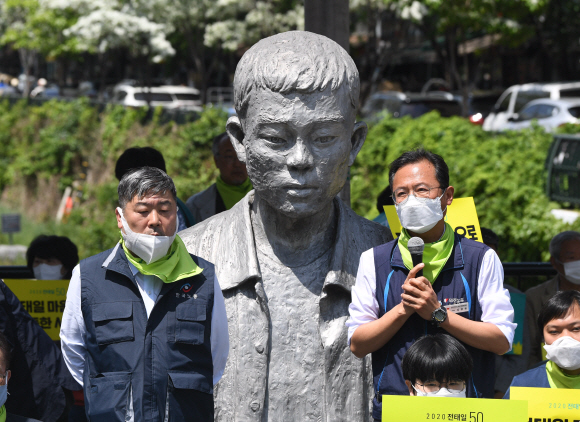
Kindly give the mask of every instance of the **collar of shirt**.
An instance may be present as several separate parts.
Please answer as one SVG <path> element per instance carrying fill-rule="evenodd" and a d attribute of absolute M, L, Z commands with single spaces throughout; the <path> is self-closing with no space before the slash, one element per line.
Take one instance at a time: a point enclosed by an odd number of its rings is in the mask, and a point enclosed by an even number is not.
<path fill-rule="evenodd" d="M 155 303 L 163 285 L 162 280 L 153 275 L 145 275 L 139 272 L 137 268 L 132 263 L 128 261 L 129 268 L 134 276 L 141 295 L 145 305 L 148 318 Z"/>

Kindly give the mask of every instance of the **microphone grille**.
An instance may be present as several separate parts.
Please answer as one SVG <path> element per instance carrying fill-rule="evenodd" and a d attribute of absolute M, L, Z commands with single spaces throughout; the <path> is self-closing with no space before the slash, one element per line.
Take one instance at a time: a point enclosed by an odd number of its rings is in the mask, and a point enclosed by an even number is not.
<path fill-rule="evenodd" d="M 419 255 L 423 253 L 424 249 L 424 241 L 419 237 L 411 237 L 413 238 L 409 239 L 407 248 L 412 255 Z"/>

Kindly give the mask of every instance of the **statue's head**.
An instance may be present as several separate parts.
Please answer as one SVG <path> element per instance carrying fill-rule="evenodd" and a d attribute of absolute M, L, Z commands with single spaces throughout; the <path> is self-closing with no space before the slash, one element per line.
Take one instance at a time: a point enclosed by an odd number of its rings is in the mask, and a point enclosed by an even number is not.
<path fill-rule="evenodd" d="M 364 142 L 368 128 L 363 122 L 355 123 L 359 94 L 359 78 L 356 66 L 346 51 L 335 42 L 323 36 L 303 31 L 295 31 L 280 34 L 261 40 L 244 54 L 237 67 L 234 80 L 234 93 L 237 116 L 228 120 L 227 129 L 239 159 L 245 162 L 256 193 L 271 206 L 292 217 L 301 217 L 314 214 L 331 202 L 346 182 L 348 171 Z"/>

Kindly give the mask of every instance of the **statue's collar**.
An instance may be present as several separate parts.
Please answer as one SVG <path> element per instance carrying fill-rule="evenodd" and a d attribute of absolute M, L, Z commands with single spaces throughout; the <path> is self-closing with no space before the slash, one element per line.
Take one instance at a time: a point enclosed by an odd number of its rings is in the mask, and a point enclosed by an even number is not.
<path fill-rule="evenodd" d="M 252 227 L 251 216 L 251 205 L 254 199 L 254 191 L 252 191 L 233 207 L 231 214 L 234 218 L 231 229 L 227 232 L 234 234 L 235 238 L 223 240 L 227 243 L 234 242 L 240 245 L 245 245 L 247 253 L 237 256 L 237 273 L 228 272 L 226 268 L 222 268 L 219 282 L 223 290 L 234 288 L 251 280 L 261 279 L 261 275 Z M 351 220 L 359 217 L 339 199 L 335 197 L 334 204 L 338 213 L 337 233 L 333 247 L 328 273 L 325 279 L 323 290 L 329 285 L 341 287 L 349 291 L 354 284 L 360 256 L 354 256 L 357 250 L 348 247 L 354 243 Z"/>

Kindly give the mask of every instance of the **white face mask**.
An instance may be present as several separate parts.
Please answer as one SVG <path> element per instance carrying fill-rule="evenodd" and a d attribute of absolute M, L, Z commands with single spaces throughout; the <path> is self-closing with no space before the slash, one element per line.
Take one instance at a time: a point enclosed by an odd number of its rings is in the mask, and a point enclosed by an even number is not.
<path fill-rule="evenodd" d="M 466 398 L 466 388 L 461 391 L 450 391 L 445 388 L 441 388 L 438 392 L 432 392 L 428 393 L 424 392 L 420 389 L 416 388 L 413 384 L 413 388 L 418 396 L 429 397 L 443 397 L 462 398 Z"/>
<path fill-rule="evenodd" d="M 396 211 L 402 226 L 409 231 L 420 234 L 427 232 L 435 226 L 439 221 L 443 219 L 443 211 L 441 208 L 441 197 L 445 194 L 445 190 L 440 197 L 433 199 L 419 199 L 410 193 L 405 202 L 399 205 L 396 204 Z"/>
<path fill-rule="evenodd" d="M 42 263 L 33 268 L 34 277 L 38 280 L 59 280 L 63 278 L 63 276 L 61 272 L 62 268 L 62 264 L 56 265 L 50 265 Z"/>
<path fill-rule="evenodd" d="M 134 253 L 142 259 L 148 264 L 157 261 L 166 255 L 174 240 L 177 233 L 177 229 L 179 225 L 179 220 L 176 214 L 176 228 L 175 233 L 171 236 L 157 236 L 146 234 L 133 232 L 130 228 L 123 214 L 122 210 L 118 207 L 117 209 L 121 217 L 123 228 L 125 232 L 121 231 L 127 249 Z"/>
<path fill-rule="evenodd" d="M 568 336 L 563 336 L 554 341 L 551 345 L 543 345 L 547 353 L 546 357 L 560 367 L 560 368 L 568 370 L 575 370 L 580 369 L 580 342 Z"/>
<path fill-rule="evenodd" d="M 580 260 L 576 260 L 578 261 L 574 261 L 563 263 L 565 275 L 565 278 L 573 284 L 580 285 Z"/>

